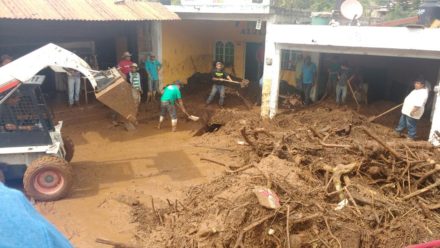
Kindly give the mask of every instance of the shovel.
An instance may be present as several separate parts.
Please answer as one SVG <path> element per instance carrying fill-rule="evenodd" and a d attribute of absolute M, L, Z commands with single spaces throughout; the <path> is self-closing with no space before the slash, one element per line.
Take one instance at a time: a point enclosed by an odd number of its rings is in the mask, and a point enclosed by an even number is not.
<path fill-rule="evenodd" d="M 357 98 L 356 97 L 354 91 L 352 87 L 351 82 L 349 79 L 347 83 L 349 87 L 349 88 L 356 103 L 357 107 L 357 110 L 359 113 L 360 109 L 360 105 Z"/>
<path fill-rule="evenodd" d="M 400 104 L 378 115 L 368 118 L 368 122 L 372 122 L 380 117 L 381 117 L 397 109 L 403 105 L 403 103 Z"/>
<path fill-rule="evenodd" d="M 188 119 L 189 119 L 193 121 L 197 121 L 201 118 L 200 117 L 192 115 L 190 115 L 187 113 L 186 112 Z"/>
<path fill-rule="evenodd" d="M 176 102 L 176 104 L 182 111 L 183 112 L 187 115 L 187 118 L 193 121 L 197 121 L 201 118 L 200 117 L 192 115 L 191 115 L 187 112 L 182 107 L 179 103 Z"/>

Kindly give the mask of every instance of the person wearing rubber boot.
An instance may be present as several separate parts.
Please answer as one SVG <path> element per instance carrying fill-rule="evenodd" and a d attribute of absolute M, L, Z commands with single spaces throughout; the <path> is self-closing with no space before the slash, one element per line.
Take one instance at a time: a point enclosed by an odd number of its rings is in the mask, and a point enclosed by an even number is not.
<path fill-rule="evenodd" d="M 155 101 L 156 92 L 159 90 L 159 73 L 162 67 L 161 63 L 157 60 L 154 54 L 150 54 L 149 59 L 145 61 L 145 70 L 147 71 L 148 77 L 148 87 L 147 102 L 152 101 L 150 100 Z"/>
<path fill-rule="evenodd" d="M 211 75 L 213 83 L 212 89 L 210 94 L 206 102 L 206 106 L 210 104 L 218 91 L 220 95 L 219 102 L 220 107 L 222 107 L 224 103 L 225 91 L 225 86 L 217 83 L 219 80 L 223 80 L 225 79 L 230 80 L 232 81 L 231 77 L 225 72 L 224 71 L 224 67 L 222 62 L 218 61 L 215 65 L 216 68 L 211 72 Z"/>
<path fill-rule="evenodd" d="M 424 112 L 424 107 L 427 101 L 428 97 L 428 91 L 425 86 L 425 81 L 421 80 L 416 80 L 414 83 L 414 90 L 405 98 L 401 112 L 401 116 L 398 125 L 395 130 L 398 136 L 400 137 L 403 130 L 407 127 L 408 135 L 407 139 L 411 140 L 415 140 L 416 136 L 416 128 L 417 122 L 422 116 Z"/>
<path fill-rule="evenodd" d="M 157 128 L 160 129 L 165 116 L 166 112 L 168 112 L 171 118 L 172 130 L 174 132 L 176 131 L 177 123 L 177 115 L 175 105 L 176 105 L 187 115 L 189 115 L 184 107 L 183 102 L 181 98 L 181 94 L 180 89 L 182 83 L 179 79 L 172 84 L 165 87 L 161 99 L 161 110 L 159 122 Z"/>

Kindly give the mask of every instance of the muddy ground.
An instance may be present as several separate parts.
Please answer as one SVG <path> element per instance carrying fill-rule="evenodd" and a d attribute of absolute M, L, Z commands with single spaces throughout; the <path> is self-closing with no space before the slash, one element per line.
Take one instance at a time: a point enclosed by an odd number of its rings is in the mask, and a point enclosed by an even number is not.
<path fill-rule="evenodd" d="M 75 185 L 67 199 L 49 203 L 36 203 L 39 210 L 63 232 L 76 247 L 110 247 L 95 242 L 97 237 L 137 247 L 289 247 L 348 247 L 400 247 L 413 243 L 428 241 L 440 236 L 440 217 L 437 212 L 438 190 L 434 188 L 425 193 L 414 196 L 410 194 L 435 182 L 435 174 L 423 177 L 435 168 L 440 155 L 422 142 L 409 143 L 393 134 L 392 129 L 399 117 L 398 111 L 378 120 L 378 124 L 369 124 L 366 118 L 379 113 L 394 104 L 386 102 L 375 103 L 361 109 L 359 115 L 353 106 L 338 107 L 330 100 L 307 108 L 300 106 L 292 110 L 282 110 L 274 121 L 260 121 L 258 106 L 248 109 L 237 96 L 228 96 L 224 110 L 215 105 L 204 107 L 205 94 L 196 94 L 192 88 L 184 94 L 184 100 L 190 112 L 203 117 L 199 123 L 189 122 L 180 115 L 178 132 L 171 134 L 169 124 L 161 130 L 155 129 L 159 107 L 154 104 L 142 107 L 139 128 L 129 133 L 121 126 L 114 126 L 110 120 L 110 110 L 96 103 L 74 109 L 56 108 L 57 118 L 65 121 L 64 133 L 70 136 L 76 145 L 76 152 L 72 163 L 75 173 Z M 280 199 L 280 208 L 268 209 L 260 205 L 254 193 L 255 186 L 271 189 Z M 419 137 L 426 138 L 429 131 L 429 122 L 423 119 L 419 126 Z M 368 131 L 391 146 L 392 153 L 374 140 Z M 335 210 L 339 202 L 346 203 L 340 210 Z M 340 180 L 340 191 L 335 188 Z"/>

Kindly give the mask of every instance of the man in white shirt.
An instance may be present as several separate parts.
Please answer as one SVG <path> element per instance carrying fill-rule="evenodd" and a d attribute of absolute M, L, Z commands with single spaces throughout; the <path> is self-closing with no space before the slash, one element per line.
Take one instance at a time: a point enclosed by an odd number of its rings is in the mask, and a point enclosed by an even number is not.
<path fill-rule="evenodd" d="M 416 128 L 417 122 L 422 116 L 424 111 L 424 107 L 427 101 L 428 97 L 428 91 L 425 86 L 425 81 L 421 80 L 415 80 L 414 85 L 415 89 L 405 98 L 402 109 L 402 114 L 400 118 L 399 123 L 395 130 L 399 134 L 399 136 L 406 127 L 408 131 L 408 139 L 413 140 L 416 138 Z"/>

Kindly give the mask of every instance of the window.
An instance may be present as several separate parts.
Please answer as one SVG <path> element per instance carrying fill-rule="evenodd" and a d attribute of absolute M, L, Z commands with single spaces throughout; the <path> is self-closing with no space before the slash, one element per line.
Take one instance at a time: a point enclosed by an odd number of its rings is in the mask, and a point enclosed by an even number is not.
<path fill-rule="evenodd" d="M 231 42 L 227 42 L 225 46 L 224 59 L 225 57 L 225 64 L 226 66 L 230 66 L 233 65 L 234 61 L 234 44 Z"/>
<path fill-rule="evenodd" d="M 297 58 L 299 54 L 297 51 L 289 50 L 282 50 L 281 53 L 281 69 L 286 70 L 295 70 L 295 67 L 297 62 Z"/>
<path fill-rule="evenodd" d="M 215 45 L 215 51 L 214 58 L 215 56 L 215 61 L 219 61 L 223 62 L 226 66 L 232 66 L 234 63 L 234 56 L 235 52 L 234 51 L 234 44 L 231 42 L 227 42 L 218 41 Z"/>
<path fill-rule="evenodd" d="M 220 41 L 216 43 L 215 48 L 215 61 L 222 61 L 223 63 L 224 59 L 224 46 L 223 42 Z"/>

